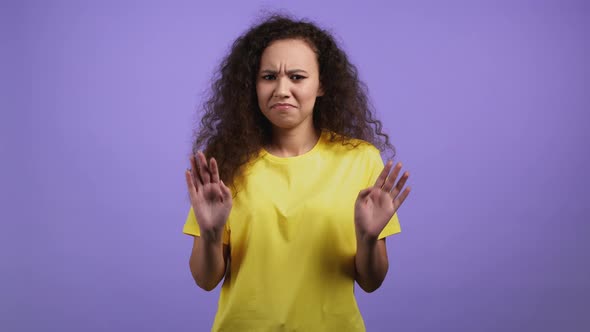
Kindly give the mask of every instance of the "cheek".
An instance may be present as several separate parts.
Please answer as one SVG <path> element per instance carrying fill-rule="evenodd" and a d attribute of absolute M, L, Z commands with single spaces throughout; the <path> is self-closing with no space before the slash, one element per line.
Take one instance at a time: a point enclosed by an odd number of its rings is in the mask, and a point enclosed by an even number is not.
<path fill-rule="evenodd" d="M 257 95 L 261 97 L 263 97 L 268 96 L 272 94 L 274 89 L 274 85 L 270 83 L 266 82 L 265 83 L 257 84 L 256 87 Z"/>
<path fill-rule="evenodd" d="M 266 99 L 266 97 L 268 93 L 264 86 L 258 85 L 257 84 L 256 91 L 257 97 L 259 105 L 262 108 L 263 103 Z"/>
<path fill-rule="evenodd" d="M 301 103 L 310 104 L 314 103 L 317 96 L 317 87 L 313 86 L 308 86 L 296 92 Z"/>

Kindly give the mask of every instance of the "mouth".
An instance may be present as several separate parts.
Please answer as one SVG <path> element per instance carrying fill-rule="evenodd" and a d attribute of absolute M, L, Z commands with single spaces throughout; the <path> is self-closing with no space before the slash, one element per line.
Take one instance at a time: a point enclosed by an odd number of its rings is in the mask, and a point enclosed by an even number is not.
<path fill-rule="evenodd" d="M 270 109 L 283 110 L 289 109 L 291 108 L 295 108 L 295 106 L 287 103 L 278 103 L 271 105 Z"/>

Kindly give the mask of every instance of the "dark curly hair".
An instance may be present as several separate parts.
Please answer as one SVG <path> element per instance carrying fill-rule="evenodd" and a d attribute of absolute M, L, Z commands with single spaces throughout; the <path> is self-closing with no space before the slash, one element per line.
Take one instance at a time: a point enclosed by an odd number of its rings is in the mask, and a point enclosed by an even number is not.
<path fill-rule="evenodd" d="M 313 112 L 313 122 L 316 129 L 327 130 L 335 134 L 329 136 L 330 141 L 359 146 L 350 139 L 359 139 L 370 143 L 382 150 L 389 150 L 392 156 L 396 153 L 387 135 L 382 132 L 382 124 L 376 117 L 368 99 L 366 85 L 360 81 L 356 67 L 351 64 L 330 33 L 305 20 L 296 20 L 286 15 L 273 14 L 262 22 L 252 27 L 234 42 L 229 53 L 223 60 L 213 79 L 210 95 L 202 107 L 203 114 L 200 128 L 194 132 L 193 154 L 202 147 L 207 158 L 214 157 L 217 161 L 221 180 L 235 188 L 235 181 L 240 174 L 244 165 L 258 156 L 262 147 L 270 143 L 272 131 L 271 123 L 261 112 L 258 105 L 256 90 L 256 82 L 262 53 L 272 41 L 288 39 L 300 39 L 308 43 L 316 53 L 319 66 L 319 79 L 324 92 L 323 96 L 317 98 Z"/>

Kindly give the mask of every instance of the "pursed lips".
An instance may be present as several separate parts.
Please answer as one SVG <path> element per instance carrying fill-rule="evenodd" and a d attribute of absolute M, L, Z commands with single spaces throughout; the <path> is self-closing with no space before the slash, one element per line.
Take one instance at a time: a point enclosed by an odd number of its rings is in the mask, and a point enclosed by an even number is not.
<path fill-rule="evenodd" d="M 295 106 L 291 104 L 285 103 L 278 103 L 271 105 L 270 109 L 277 108 L 283 109 L 291 107 L 295 108 Z"/>

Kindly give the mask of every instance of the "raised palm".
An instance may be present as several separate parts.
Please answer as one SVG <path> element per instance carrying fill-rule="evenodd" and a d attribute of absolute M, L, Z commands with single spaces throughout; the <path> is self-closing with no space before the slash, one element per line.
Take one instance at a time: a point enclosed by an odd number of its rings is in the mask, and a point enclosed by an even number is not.
<path fill-rule="evenodd" d="M 198 152 L 196 156 L 191 156 L 191 170 L 187 170 L 185 174 L 192 207 L 199 226 L 202 232 L 213 232 L 219 236 L 226 222 L 232 207 L 232 197 L 230 189 L 220 180 L 217 163 L 213 157 L 208 164 L 203 153 Z"/>
<path fill-rule="evenodd" d="M 402 167 L 401 163 L 398 163 L 391 174 L 389 174 L 393 164 L 390 160 L 386 165 L 373 186 L 363 190 L 359 194 L 355 203 L 355 225 L 357 233 L 361 236 L 365 236 L 371 239 L 376 239 L 394 214 L 399 208 L 410 192 L 410 187 L 407 187 L 401 192 L 409 176 L 408 172 L 404 173 L 396 185 L 395 181 Z"/>

